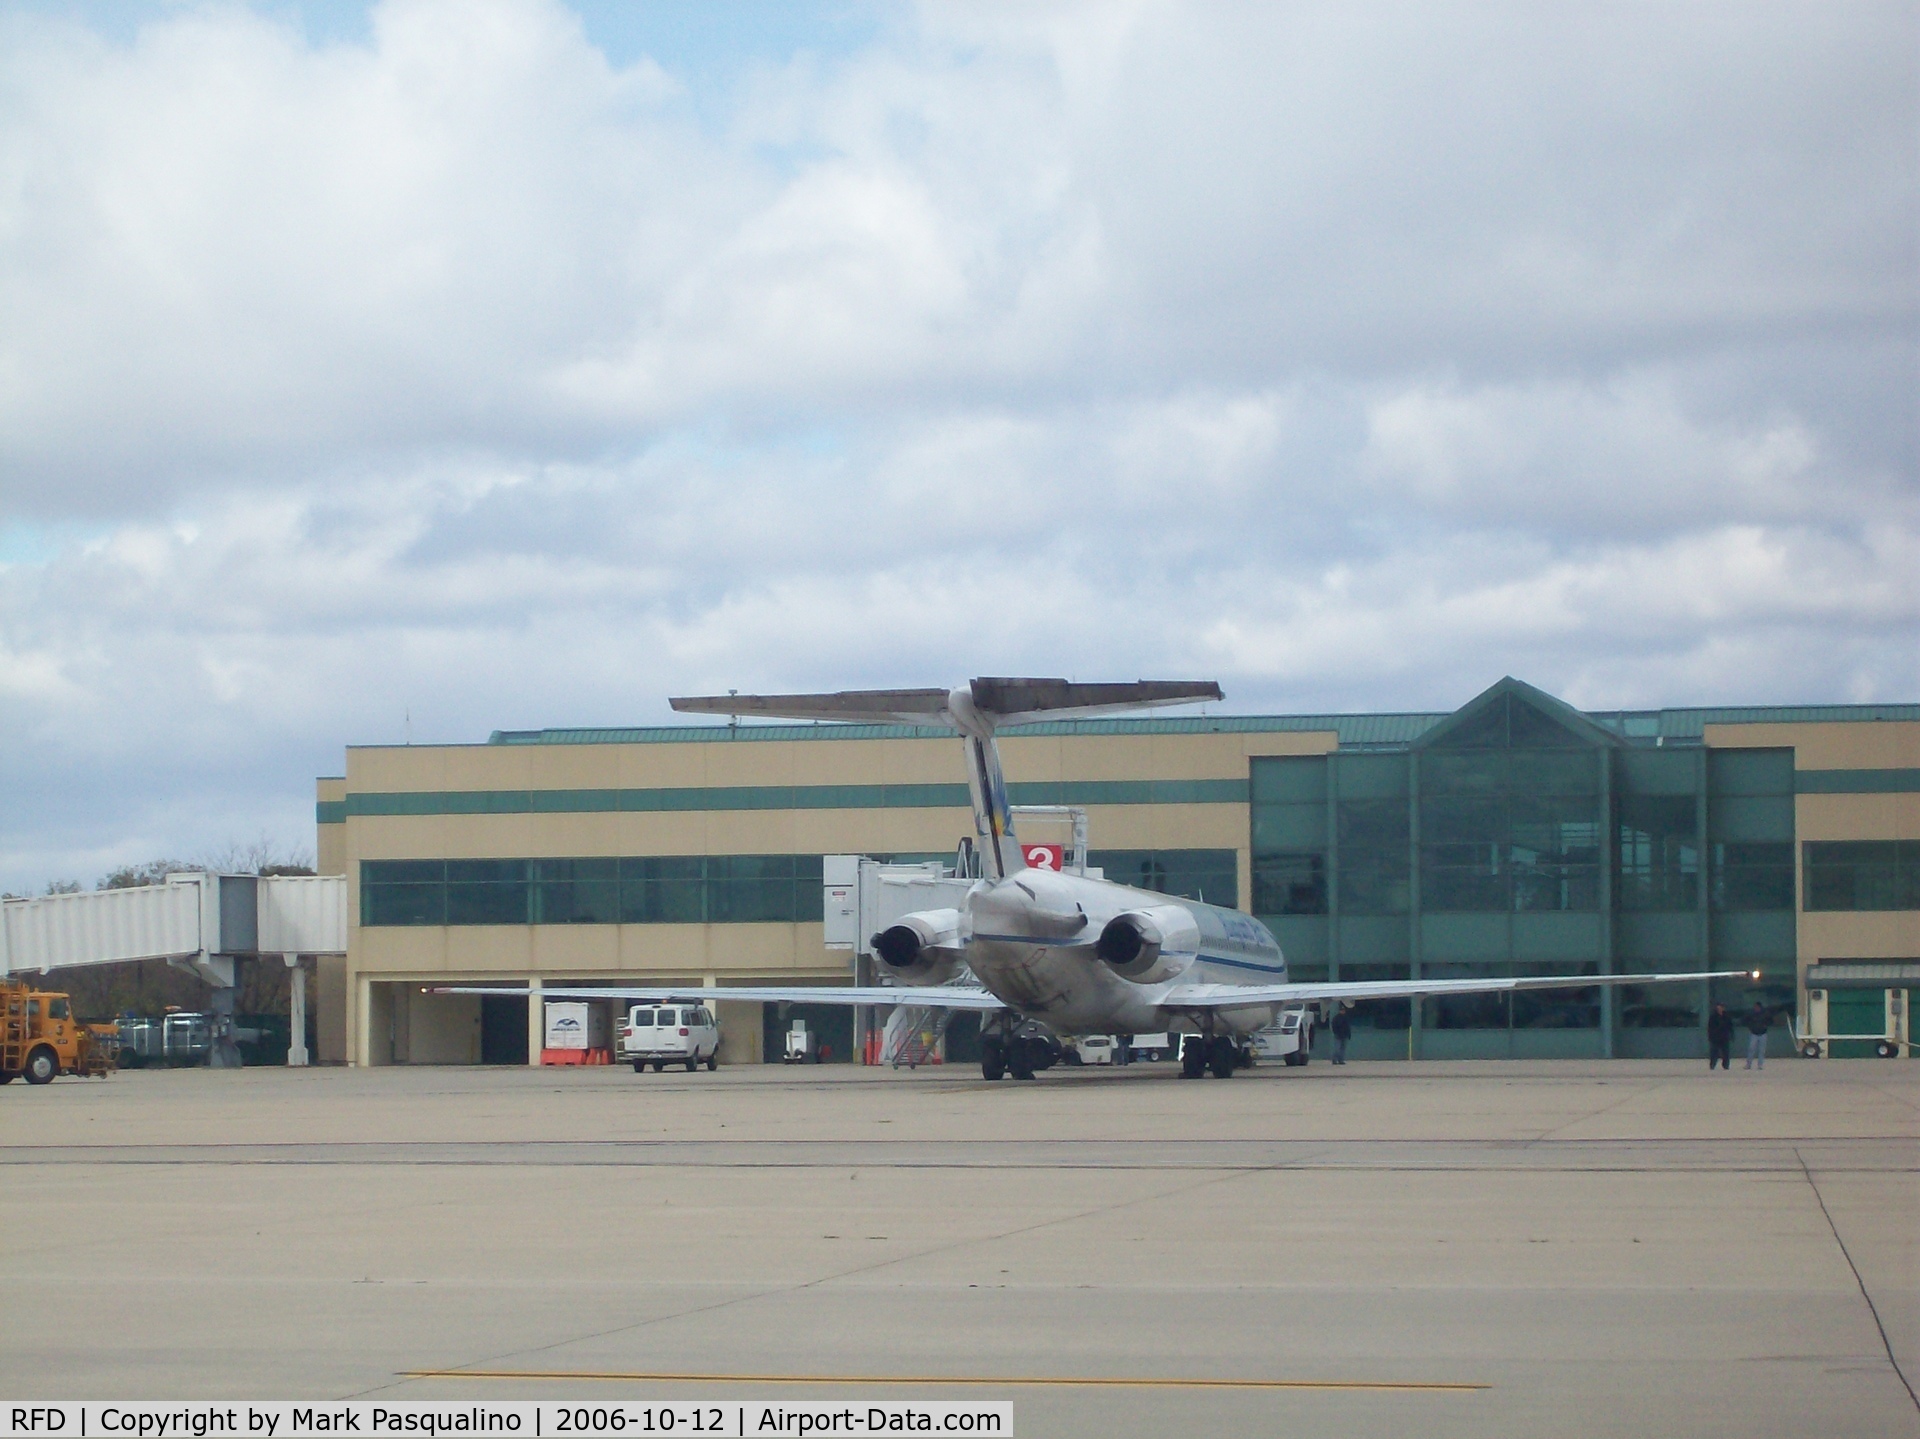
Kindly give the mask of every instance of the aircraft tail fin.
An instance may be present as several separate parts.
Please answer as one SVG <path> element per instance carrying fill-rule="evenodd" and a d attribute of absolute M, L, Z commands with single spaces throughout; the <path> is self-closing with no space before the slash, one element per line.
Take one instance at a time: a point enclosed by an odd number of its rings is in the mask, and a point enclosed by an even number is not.
<path fill-rule="evenodd" d="M 1051 678 L 975 678 L 967 688 L 849 691 L 822 694 L 740 695 L 671 698 L 670 705 L 677 712 L 862 723 L 897 723 L 940 726 L 961 731 L 966 745 L 971 800 L 980 847 L 994 879 L 1027 867 L 1017 839 L 994 736 L 999 727 L 1222 699 L 1221 689 L 1215 682 L 1143 681 L 1116 683 L 1077 683 Z"/>

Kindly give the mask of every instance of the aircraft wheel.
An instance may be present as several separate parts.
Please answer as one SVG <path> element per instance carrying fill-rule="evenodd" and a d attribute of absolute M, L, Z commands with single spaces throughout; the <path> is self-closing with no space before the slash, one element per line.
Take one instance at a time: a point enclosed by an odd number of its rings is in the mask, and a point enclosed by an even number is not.
<path fill-rule="evenodd" d="M 1206 1053 L 1205 1040 L 1199 1036 L 1187 1036 L 1182 1044 L 1181 1053 L 1181 1079 L 1200 1079 L 1206 1070 Z"/>
<path fill-rule="evenodd" d="M 1030 1041 L 1016 1038 L 1010 1045 L 1008 1064 L 1011 1074 L 1016 1081 L 1032 1081 L 1035 1077 L 1035 1069 Z"/>
<path fill-rule="evenodd" d="M 1237 1067 L 1237 1048 L 1230 1039 L 1224 1036 L 1218 1036 L 1211 1043 L 1208 1058 L 1209 1066 L 1214 1077 L 1218 1079 L 1231 1079 Z"/>
<path fill-rule="evenodd" d="M 49 1083 L 59 1072 L 58 1057 L 51 1048 L 43 1046 L 35 1049 L 29 1056 L 24 1071 L 25 1078 L 29 1084 L 42 1085 Z"/>
<path fill-rule="evenodd" d="M 988 1081 L 999 1081 L 1006 1073 L 1007 1059 L 1005 1045 L 998 1039 L 983 1040 L 981 1058 L 982 1077 Z"/>

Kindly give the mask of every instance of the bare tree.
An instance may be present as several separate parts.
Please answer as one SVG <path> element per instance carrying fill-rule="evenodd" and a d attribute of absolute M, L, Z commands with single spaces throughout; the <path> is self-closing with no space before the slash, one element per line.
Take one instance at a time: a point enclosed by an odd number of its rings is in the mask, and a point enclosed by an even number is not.
<path fill-rule="evenodd" d="M 134 865 L 126 865 L 109 872 L 96 883 L 96 890 L 107 890 L 142 887 L 164 883 L 168 875 L 198 869 L 197 865 L 181 860 L 161 859 Z"/>
<path fill-rule="evenodd" d="M 229 841 L 223 848 L 206 853 L 194 867 L 227 874 L 284 875 L 312 875 L 312 851 L 296 847 L 283 849 L 273 838 L 263 835 L 250 842 Z"/>

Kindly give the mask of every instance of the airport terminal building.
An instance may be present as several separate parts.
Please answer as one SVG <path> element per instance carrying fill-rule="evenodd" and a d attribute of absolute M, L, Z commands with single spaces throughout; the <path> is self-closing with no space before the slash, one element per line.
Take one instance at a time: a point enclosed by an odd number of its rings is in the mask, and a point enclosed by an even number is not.
<path fill-rule="evenodd" d="M 1250 909 L 1275 932 L 1296 979 L 1759 969 L 1762 980 L 1377 1003 L 1359 1009 L 1353 1052 L 1369 1058 L 1703 1057 L 1709 1003 L 1817 1005 L 1835 1033 L 1879 1032 L 1881 1007 L 1902 1004 L 1901 978 L 1920 974 L 1920 704 L 1583 712 L 1508 678 L 1451 713 L 1145 718 L 1046 723 L 1003 730 L 1000 744 L 1015 805 L 1083 806 L 1089 816 L 1089 862 L 1114 880 Z M 526 1000 L 432 995 L 424 987 L 457 982 L 698 984 L 850 982 L 854 959 L 822 938 L 822 856 L 850 853 L 916 859 L 951 856 L 972 827 L 961 747 L 949 731 L 904 726 L 748 724 L 496 733 L 485 745 L 349 748 L 345 776 L 318 780 L 319 868 L 349 879 L 348 954 L 320 967 L 320 1058 L 357 1064 L 527 1062 L 530 1040 Z M 729 1059 L 760 1059 L 772 1019 L 753 1005 L 721 1004 Z M 1848 1029 L 1850 1008 L 1876 1010 L 1870 1027 Z"/>

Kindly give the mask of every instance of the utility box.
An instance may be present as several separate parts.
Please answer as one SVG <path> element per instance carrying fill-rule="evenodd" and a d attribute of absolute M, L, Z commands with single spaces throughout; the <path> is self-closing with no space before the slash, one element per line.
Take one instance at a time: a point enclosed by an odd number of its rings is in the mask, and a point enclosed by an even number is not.
<path fill-rule="evenodd" d="M 861 857 L 857 855 L 824 855 L 822 859 L 824 944 L 828 949 L 858 949 L 861 943 L 859 892 L 858 886 Z"/>
<path fill-rule="evenodd" d="M 610 1027 L 607 1012 L 602 1006 L 583 1001 L 556 1001 L 545 1003 L 545 1033 L 544 1048 L 550 1050 L 604 1050 L 609 1048 Z"/>
<path fill-rule="evenodd" d="M 958 908 L 975 881 L 968 877 L 957 877 L 940 861 L 888 865 L 859 855 L 825 855 L 822 860 L 824 939 L 826 947 L 870 954 L 871 937 L 910 913 L 929 909 Z"/>

